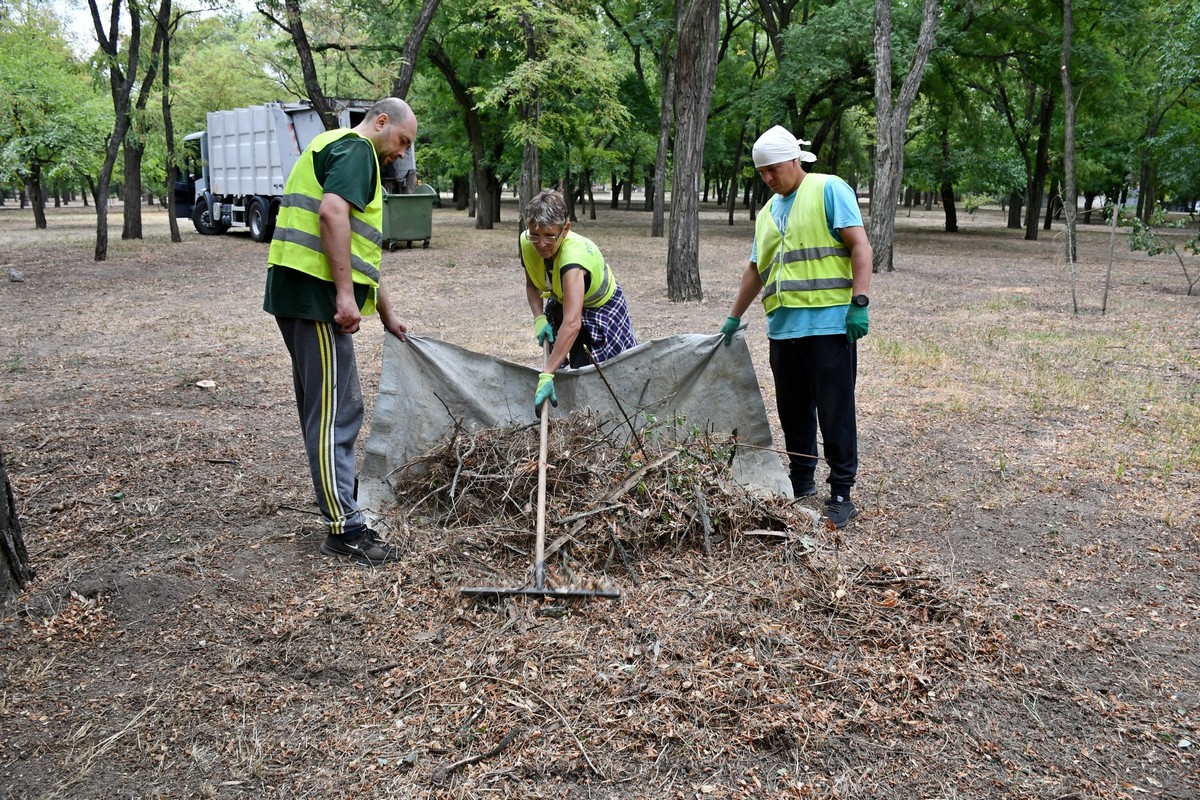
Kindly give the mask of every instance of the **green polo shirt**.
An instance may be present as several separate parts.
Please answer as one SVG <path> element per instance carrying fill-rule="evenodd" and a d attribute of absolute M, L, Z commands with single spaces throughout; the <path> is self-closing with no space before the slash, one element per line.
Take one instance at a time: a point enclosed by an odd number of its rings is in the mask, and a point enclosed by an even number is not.
<path fill-rule="evenodd" d="M 375 157 L 370 142 L 358 136 L 348 136 L 315 154 L 313 162 L 315 175 L 324 192 L 339 195 L 361 212 L 369 203 L 375 191 Z M 274 316 L 332 322 L 336 311 L 336 290 L 334 284 L 293 269 L 270 264 L 268 271 L 263 309 Z M 356 303 L 362 308 L 370 289 L 367 285 L 354 283 Z"/>

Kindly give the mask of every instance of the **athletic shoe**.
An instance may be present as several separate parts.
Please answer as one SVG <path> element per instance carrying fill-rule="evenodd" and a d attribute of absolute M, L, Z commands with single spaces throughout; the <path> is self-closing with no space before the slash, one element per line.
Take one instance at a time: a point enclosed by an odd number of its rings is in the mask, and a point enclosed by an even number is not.
<path fill-rule="evenodd" d="M 840 529 L 846 526 L 859 513 L 852 500 L 838 496 L 833 496 L 825 503 L 825 515 L 828 526 L 834 529 Z"/>
<path fill-rule="evenodd" d="M 320 546 L 321 552 L 330 555 L 347 558 L 359 563 L 371 566 L 376 566 L 400 560 L 400 554 L 396 548 L 384 542 L 375 531 L 369 528 L 365 528 L 357 534 L 350 536 L 329 534 Z"/>

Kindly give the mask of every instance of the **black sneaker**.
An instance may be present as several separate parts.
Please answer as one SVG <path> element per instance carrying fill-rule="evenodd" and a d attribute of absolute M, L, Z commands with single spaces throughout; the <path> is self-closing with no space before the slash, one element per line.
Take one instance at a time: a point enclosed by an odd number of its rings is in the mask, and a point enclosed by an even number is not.
<path fill-rule="evenodd" d="M 803 479 L 792 483 L 794 499 L 798 499 L 815 496 L 817 493 L 817 487 L 814 479 L 803 480 Z"/>
<path fill-rule="evenodd" d="M 348 558 L 354 561 L 371 566 L 376 566 L 400 560 L 400 555 L 397 549 L 386 543 L 371 528 L 365 528 L 359 533 L 349 537 L 329 534 L 320 546 L 321 552 L 330 555 Z"/>
<path fill-rule="evenodd" d="M 833 496 L 825 503 L 825 516 L 827 520 L 827 525 L 834 529 L 840 529 L 846 526 L 859 513 L 852 500 L 838 496 Z"/>

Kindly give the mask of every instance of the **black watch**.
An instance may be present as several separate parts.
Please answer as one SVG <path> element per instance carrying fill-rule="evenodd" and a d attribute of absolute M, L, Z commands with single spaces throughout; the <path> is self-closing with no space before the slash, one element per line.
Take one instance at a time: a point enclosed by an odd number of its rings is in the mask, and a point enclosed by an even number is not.
<path fill-rule="evenodd" d="M 858 307 L 865 308 L 869 306 L 869 296 L 862 294 L 852 296 L 851 300 L 851 304 Z"/>

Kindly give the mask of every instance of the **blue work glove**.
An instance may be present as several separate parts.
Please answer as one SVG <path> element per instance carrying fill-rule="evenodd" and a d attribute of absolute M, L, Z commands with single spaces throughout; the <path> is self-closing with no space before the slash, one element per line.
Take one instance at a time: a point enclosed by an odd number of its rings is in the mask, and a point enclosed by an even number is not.
<path fill-rule="evenodd" d="M 847 312 L 846 319 L 846 323 L 847 337 L 850 342 L 855 342 L 868 334 L 869 327 L 868 308 L 850 305 Z"/>
<path fill-rule="evenodd" d="M 549 322 L 545 314 L 536 317 L 534 321 L 535 336 L 539 345 L 543 345 L 546 340 L 552 343 L 554 342 L 554 334 L 552 326 Z"/>
<path fill-rule="evenodd" d="M 553 407 L 557 407 L 558 405 L 553 381 L 554 377 L 553 373 L 540 372 L 539 375 L 538 385 L 535 393 L 535 412 L 540 410 L 544 402 L 549 399 Z"/>
<path fill-rule="evenodd" d="M 741 322 L 740 318 L 729 316 L 719 331 L 724 337 L 724 345 L 728 346 L 731 342 L 733 334 L 739 329 Z"/>

